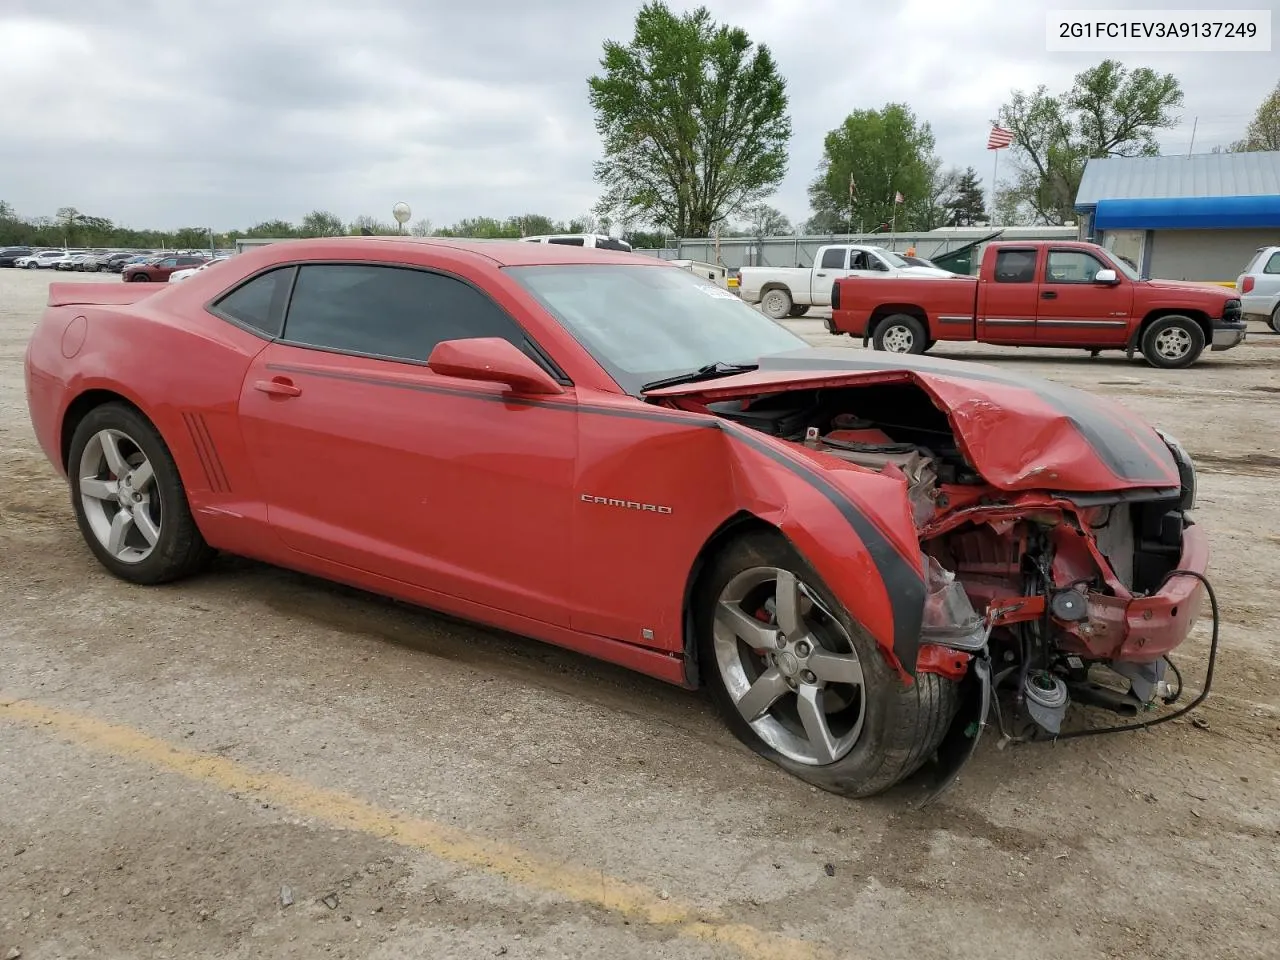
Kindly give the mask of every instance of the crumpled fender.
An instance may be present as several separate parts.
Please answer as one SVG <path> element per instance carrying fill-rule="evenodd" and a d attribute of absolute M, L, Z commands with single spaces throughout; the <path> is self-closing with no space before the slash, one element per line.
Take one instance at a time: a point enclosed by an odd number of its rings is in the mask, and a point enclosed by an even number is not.
<path fill-rule="evenodd" d="M 728 461 L 736 499 L 742 508 L 779 528 L 822 578 L 825 585 L 877 642 L 890 665 L 908 682 L 915 676 L 926 593 L 923 556 L 920 551 L 903 480 L 866 470 L 832 457 L 721 420 L 729 450 Z"/>

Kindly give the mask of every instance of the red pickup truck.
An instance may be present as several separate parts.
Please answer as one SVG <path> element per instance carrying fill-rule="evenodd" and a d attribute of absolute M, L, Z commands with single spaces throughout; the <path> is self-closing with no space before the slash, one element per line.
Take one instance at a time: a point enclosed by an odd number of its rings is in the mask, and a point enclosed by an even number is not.
<path fill-rule="evenodd" d="M 1104 349 L 1139 351 L 1152 366 L 1180 369 L 1194 363 L 1206 346 L 1223 351 L 1242 343 L 1247 333 L 1239 298 L 1232 289 L 1179 281 L 1145 280 L 1124 261 L 1092 242 L 1006 241 L 987 245 L 978 277 L 923 278 L 839 278 L 833 285 L 829 332 L 861 337 L 877 349 L 902 353 L 922 353 L 939 341 L 977 341 L 990 344 L 1087 349 L 1095 356 Z"/>

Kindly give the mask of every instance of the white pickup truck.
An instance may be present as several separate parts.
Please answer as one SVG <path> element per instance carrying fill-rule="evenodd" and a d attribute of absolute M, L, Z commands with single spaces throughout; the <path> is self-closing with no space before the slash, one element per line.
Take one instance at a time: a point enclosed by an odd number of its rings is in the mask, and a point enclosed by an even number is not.
<path fill-rule="evenodd" d="M 830 306 L 832 287 L 836 279 L 851 276 L 862 276 L 879 278 L 912 277 L 953 277 L 954 273 L 938 268 L 913 266 L 893 252 L 879 246 L 856 244 L 836 244 L 819 247 L 813 268 L 742 267 L 740 272 L 739 296 L 749 304 L 761 304 L 762 312 L 774 319 L 803 316 L 811 306 Z"/>

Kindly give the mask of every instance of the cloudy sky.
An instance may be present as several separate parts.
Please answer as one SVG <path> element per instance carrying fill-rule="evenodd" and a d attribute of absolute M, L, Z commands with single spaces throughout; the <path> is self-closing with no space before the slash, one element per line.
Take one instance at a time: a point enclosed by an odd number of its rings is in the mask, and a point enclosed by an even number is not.
<path fill-rule="evenodd" d="M 64 204 L 132 226 L 237 228 L 274 217 L 297 220 L 313 208 L 331 209 L 346 221 L 365 213 L 387 220 L 397 199 L 440 226 L 466 216 L 538 212 L 566 219 L 589 209 L 597 197 L 591 169 L 600 152 L 585 81 L 597 69 L 604 39 L 628 40 L 639 0 L 494 0 L 473 4 L 425 0 L 206 0 L 199 2 L 1 0 L 0 5 L 0 197 L 26 216 L 49 215 Z M 716 19 L 744 27 L 755 41 L 770 45 L 788 82 L 794 133 L 790 169 L 773 202 L 795 220 L 808 216 L 805 188 L 820 159 L 822 137 L 851 110 L 904 100 L 932 125 L 943 161 L 991 174 L 988 124 L 1012 88 L 1066 89 L 1075 73 L 1106 55 L 1045 52 L 1046 11 L 1108 5 L 1067 0 L 910 0 L 885 5 L 862 0 L 706 0 Z M 1264 53 L 1117 54 L 1128 64 L 1176 72 L 1186 94 L 1183 122 L 1163 139 L 1166 152 L 1187 152 L 1196 117 L 1196 150 L 1235 140 L 1280 74 L 1280 52 Z M 1195 7 L 1175 0 L 1126 0 L 1127 9 Z"/>

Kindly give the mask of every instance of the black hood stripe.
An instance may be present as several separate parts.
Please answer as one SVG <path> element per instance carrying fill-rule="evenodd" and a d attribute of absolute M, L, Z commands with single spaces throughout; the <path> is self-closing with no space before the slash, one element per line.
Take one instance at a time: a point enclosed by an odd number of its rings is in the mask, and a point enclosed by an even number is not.
<path fill-rule="evenodd" d="M 1085 392 L 1014 372 L 957 361 L 896 355 L 892 361 L 882 361 L 874 357 L 842 356 L 847 353 L 857 353 L 846 348 L 830 348 L 832 350 L 794 351 L 761 358 L 760 369 L 812 372 L 845 370 L 887 372 L 902 370 L 956 380 L 997 384 L 1030 392 L 1069 420 L 1088 445 L 1113 474 L 1128 482 L 1160 486 L 1169 484 L 1169 475 L 1177 471 L 1171 454 L 1165 463 L 1158 462 L 1152 454 L 1112 411 L 1103 406 L 1098 399 Z"/>

